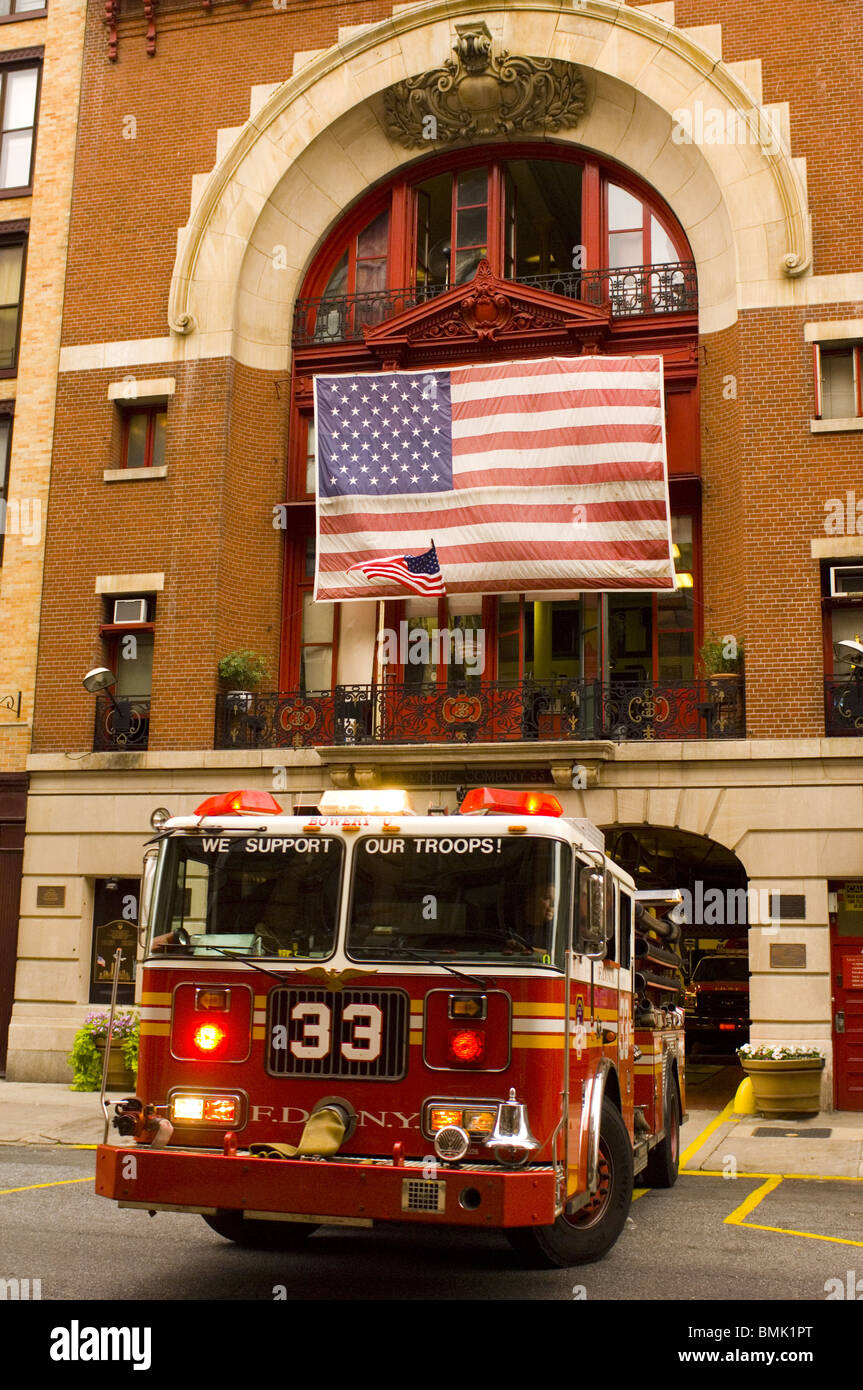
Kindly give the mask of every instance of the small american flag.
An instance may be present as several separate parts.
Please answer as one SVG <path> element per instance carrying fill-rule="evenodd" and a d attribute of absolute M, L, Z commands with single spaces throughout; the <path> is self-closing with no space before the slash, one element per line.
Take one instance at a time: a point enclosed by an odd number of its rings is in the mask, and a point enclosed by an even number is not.
<path fill-rule="evenodd" d="M 370 579 L 390 580 L 421 595 L 442 595 L 446 593 L 434 543 L 429 550 L 418 556 L 409 555 L 388 557 L 377 560 L 367 561 L 351 566 L 350 570 L 360 570 Z"/>
<path fill-rule="evenodd" d="M 582 590 L 670 590 L 675 586 L 670 529 L 661 356 L 609 357 L 587 355 L 407 372 L 318 376 L 315 380 L 317 459 L 317 561 L 315 599 L 327 601 L 391 597 L 405 573 L 370 573 L 370 563 L 403 564 L 419 556 L 433 535 L 449 595 Z"/>

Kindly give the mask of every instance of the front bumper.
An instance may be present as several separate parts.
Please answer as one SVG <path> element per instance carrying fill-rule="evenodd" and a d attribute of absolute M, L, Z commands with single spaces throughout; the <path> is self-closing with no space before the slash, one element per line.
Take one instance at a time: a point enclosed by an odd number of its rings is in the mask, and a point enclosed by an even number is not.
<path fill-rule="evenodd" d="M 243 1211 L 260 1219 L 291 1216 L 321 1223 L 368 1225 L 375 1221 L 447 1224 L 488 1229 L 553 1224 L 555 1217 L 555 1172 L 547 1165 L 511 1171 L 492 1165 L 438 1166 L 433 1179 L 420 1159 L 395 1165 L 390 1161 L 281 1160 L 178 1149 L 121 1148 L 102 1145 L 97 1148 L 96 1193 L 126 1207 L 214 1214 L 218 1211 Z"/>

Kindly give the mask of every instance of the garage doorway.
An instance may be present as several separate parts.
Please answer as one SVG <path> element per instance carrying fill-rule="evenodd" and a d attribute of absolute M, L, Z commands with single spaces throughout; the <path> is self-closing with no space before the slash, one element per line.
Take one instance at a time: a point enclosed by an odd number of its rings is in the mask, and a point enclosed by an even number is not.
<path fill-rule="evenodd" d="M 673 828 L 659 828 L 643 825 L 605 826 L 607 853 L 634 877 L 638 890 L 680 888 L 684 898 L 679 948 L 685 992 L 686 1048 L 689 1065 L 704 1064 L 704 1087 L 709 1090 L 715 1077 L 718 1089 L 711 1102 L 732 1093 L 741 1076 L 735 1050 L 749 1041 L 750 1017 L 748 878 L 741 862 L 733 852 L 709 838 Z"/>

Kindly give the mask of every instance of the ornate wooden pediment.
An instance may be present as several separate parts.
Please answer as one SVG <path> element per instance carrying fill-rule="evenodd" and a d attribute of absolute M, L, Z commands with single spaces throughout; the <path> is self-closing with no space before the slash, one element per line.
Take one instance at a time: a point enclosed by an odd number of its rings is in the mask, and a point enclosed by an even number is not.
<path fill-rule="evenodd" d="M 470 357 L 486 352 L 492 357 L 560 351 L 594 353 L 601 351 L 610 331 L 611 305 L 597 307 L 496 277 L 486 259 L 480 263 L 474 279 L 379 325 L 364 329 L 365 346 L 388 369 L 432 359 Z"/>

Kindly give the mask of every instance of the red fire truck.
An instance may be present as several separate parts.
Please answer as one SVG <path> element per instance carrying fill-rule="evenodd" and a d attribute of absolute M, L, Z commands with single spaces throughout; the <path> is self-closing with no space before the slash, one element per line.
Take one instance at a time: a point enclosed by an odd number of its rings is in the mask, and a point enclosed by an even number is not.
<path fill-rule="evenodd" d="M 167 820 L 145 858 L 146 950 L 142 970 L 139 1094 L 118 1104 L 114 1121 L 127 1143 L 97 1149 L 97 1192 L 126 1208 L 197 1213 L 219 1234 L 245 1246 L 294 1247 L 321 1225 L 371 1226 L 381 1221 L 501 1229 L 529 1263 L 558 1267 L 595 1260 L 610 1249 L 625 1224 L 635 1180 L 668 1187 L 676 1180 L 684 1091 L 684 1016 L 646 988 L 635 952 L 635 928 L 662 924 L 637 903 L 633 880 L 605 855 L 603 835 L 587 821 L 565 818 L 553 795 L 482 788 L 469 792 L 457 815 L 413 816 L 403 792 L 327 793 L 314 815 L 285 815 L 268 792 L 240 791 L 208 798 L 193 815 Z"/>

